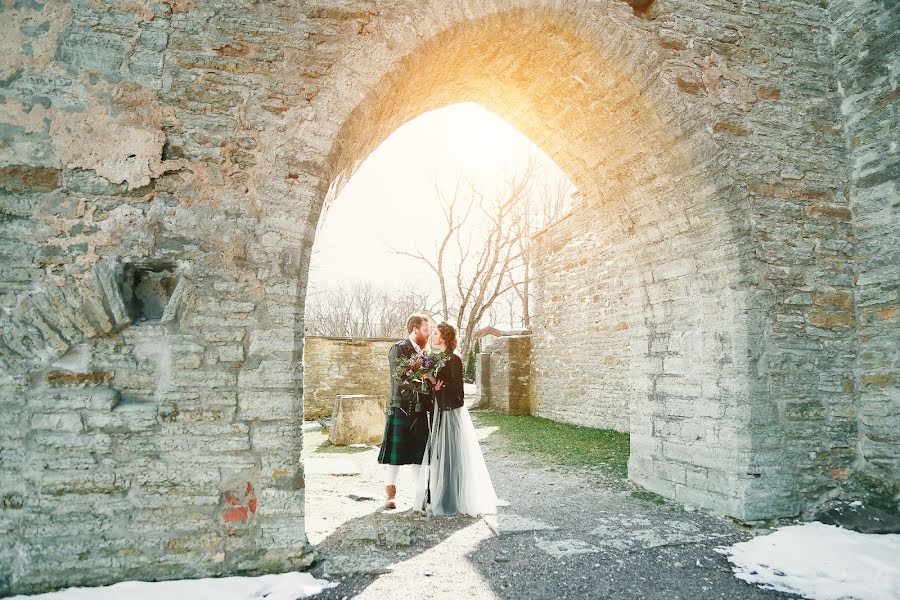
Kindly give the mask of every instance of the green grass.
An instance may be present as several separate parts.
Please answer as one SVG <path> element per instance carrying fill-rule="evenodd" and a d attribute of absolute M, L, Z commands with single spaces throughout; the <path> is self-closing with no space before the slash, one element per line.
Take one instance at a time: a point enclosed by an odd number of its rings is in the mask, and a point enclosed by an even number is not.
<path fill-rule="evenodd" d="M 637 499 L 659 505 L 663 505 L 667 503 L 667 500 L 663 497 L 653 492 L 645 490 L 633 490 L 630 495 Z"/>
<path fill-rule="evenodd" d="M 627 477 L 627 464 L 630 445 L 629 434 L 610 430 L 596 429 L 560 423 L 544 418 L 529 416 L 513 416 L 488 412 L 477 412 L 472 414 L 481 426 L 495 426 L 499 428 L 498 433 L 512 448 L 550 463 L 561 465 L 598 467 L 609 474 L 623 479 Z"/>

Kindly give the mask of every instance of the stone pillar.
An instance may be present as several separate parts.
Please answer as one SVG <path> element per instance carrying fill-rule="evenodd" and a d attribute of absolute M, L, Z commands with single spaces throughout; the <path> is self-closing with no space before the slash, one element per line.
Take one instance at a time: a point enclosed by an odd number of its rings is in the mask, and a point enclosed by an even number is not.
<path fill-rule="evenodd" d="M 479 385 L 482 401 L 481 405 L 497 412 L 515 415 L 530 415 L 533 392 L 531 380 L 531 331 L 520 331 L 498 337 L 490 348 L 490 352 L 486 353 L 489 364 L 484 382 L 479 378 Z M 483 402 L 486 395 L 488 402 Z"/>

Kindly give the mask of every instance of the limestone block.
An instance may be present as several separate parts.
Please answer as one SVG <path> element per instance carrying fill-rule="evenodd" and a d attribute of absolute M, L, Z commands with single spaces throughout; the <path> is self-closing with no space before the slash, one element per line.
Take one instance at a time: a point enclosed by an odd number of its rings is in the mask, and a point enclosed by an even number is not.
<path fill-rule="evenodd" d="M 358 443 L 381 444 L 385 423 L 386 398 L 382 396 L 364 395 L 338 395 L 335 399 L 333 408 L 330 441 L 336 445 L 348 445 Z"/>
<path fill-rule="evenodd" d="M 218 350 L 219 360 L 223 362 L 240 362 L 244 360 L 244 351 L 243 346 L 235 344 L 219 345 Z"/>
<path fill-rule="evenodd" d="M 485 353 L 486 358 L 479 360 L 478 370 L 479 407 L 487 407 L 496 412 L 517 415 L 526 415 L 531 413 L 533 390 L 531 372 L 532 340 L 529 332 L 512 332 L 514 335 L 506 334 L 499 337 L 493 342 L 489 353 Z"/>
<path fill-rule="evenodd" d="M 48 411 L 84 409 L 91 410 L 110 410 L 119 402 L 119 392 L 104 385 L 81 388 L 50 390 L 32 398 L 29 405 L 35 410 L 44 410 Z"/>
<path fill-rule="evenodd" d="M 294 391 L 258 391 L 252 390 L 239 393 L 238 400 L 240 408 L 240 419 L 245 420 L 263 421 L 288 420 L 296 418 L 301 412 L 295 405 L 299 402 Z"/>
<path fill-rule="evenodd" d="M 35 430 L 50 430 L 70 432 L 75 432 L 82 431 L 84 428 L 81 417 L 77 414 L 73 413 L 55 414 L 57 413 L 38 413 L 33 416 L 31 422 L 31 428 Z"/>
<path fill-rule="evenodd" d="M 263 359 L 256 368 L 250 368 L 245 364 L 238 377 L 238 385 L 241 390 L 258 389 L 291 389 L 294 385 L 296 379 L 294 365 L 289 361 L 273 359 Z"/>

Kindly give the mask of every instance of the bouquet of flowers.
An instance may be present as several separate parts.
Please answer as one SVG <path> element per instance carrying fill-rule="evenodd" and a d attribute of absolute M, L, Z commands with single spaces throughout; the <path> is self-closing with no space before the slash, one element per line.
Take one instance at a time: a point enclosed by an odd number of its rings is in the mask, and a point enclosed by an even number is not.
<path fill-rule="evenodd" d="M 400 384 L 414 387 L 417 391 L 424 392 L 428 391 L 427 383 L 430 377 L 435 377 L 437 373 L 447 362 L 450 354 L 442 353 L 427 353 L 425 354 L 416 354 L 406 358 L 402 357 L 397 357 L 394 377 Z"/>

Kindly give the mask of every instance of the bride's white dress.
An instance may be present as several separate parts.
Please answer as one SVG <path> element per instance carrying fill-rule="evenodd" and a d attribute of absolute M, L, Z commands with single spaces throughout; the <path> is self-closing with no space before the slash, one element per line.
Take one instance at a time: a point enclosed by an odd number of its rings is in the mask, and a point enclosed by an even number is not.
<path fill-rule="evenodd" d="M 472 420 L 466 406 L 447 410 L 435 410 L 433 422 L 416 488 L 415 509 L 434 515 L 447 515 L 464 514 L 474 516 L 496 513 L 497 497 L 486 466 Z"/>

